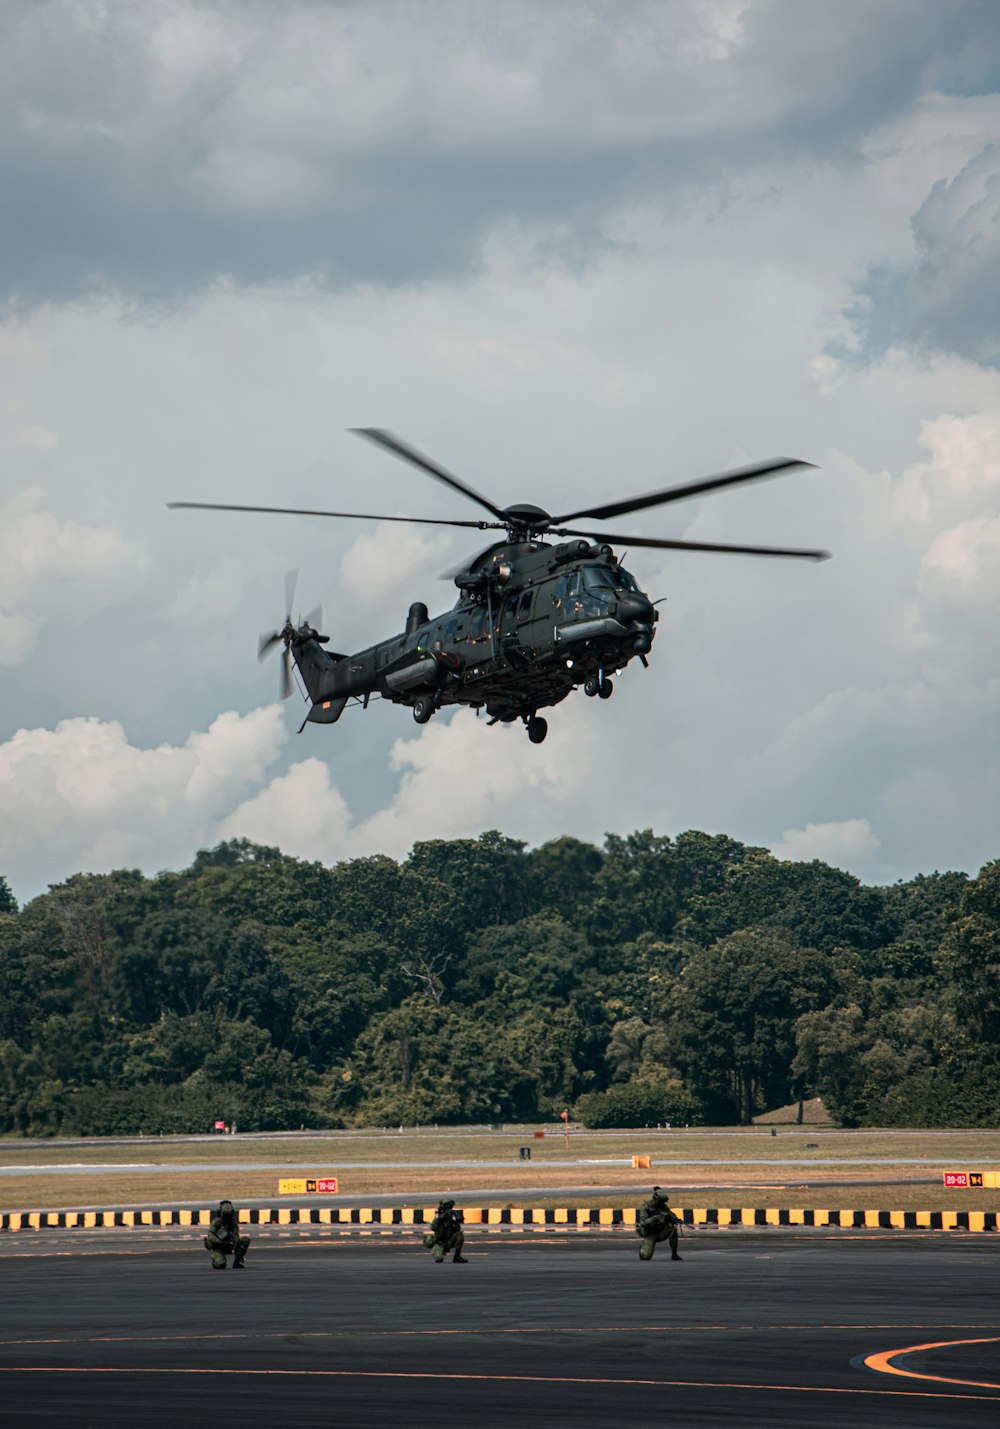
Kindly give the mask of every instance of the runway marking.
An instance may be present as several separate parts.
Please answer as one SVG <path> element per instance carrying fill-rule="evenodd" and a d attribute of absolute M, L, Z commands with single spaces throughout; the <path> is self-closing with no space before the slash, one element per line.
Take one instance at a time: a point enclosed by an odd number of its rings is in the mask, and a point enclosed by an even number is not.
<path fill-rule="evenodd" d="M 864 1361 L 865 1366 L 878 1372 L 938 1383 L 961 1385 L 970 1387 L 1000 1390 L 1000 1383 L 972 1381 L 954 1376 L 935 1375 L 903 1368 L 895 1363 L 897 1359 L 922 1352 L 965 1345 L 998 1342 L 998 1336 L 970 1339 L 934 1342 L 881 1352 L 866 1357 Z"/>
<path fill-rule="evenodd" d="M 510 1375 L 403 1371 L 363 1371 L 359 1370 L 230 1368 L 214 1367 L 143 1368 L 107 1366 L 78 1368 L 58 1366 L 7 1366 L 0 1372 L 49 1374 L 204 1375 L 247 1377 L 322 1377 L 490 1383 L 565 1384 L 592 1386 L 725 1389 L 871 1397 L 924 1398 L 928 1399 L 996 1402 L 995 1396 L 940 1391 L 896 1390 L 733 1381 L 709 1381 L 632 1378 Z"/>
<path fill-rule="evenodd" d="M 937 1330 L 1000 1329 L 1000 1325 L 986 1324 L 887 1325 L 879 1324 L 778 1324 L 757 1326 L 730 1322 L 726 1324 L 649 1324 L 604 1326 L 496 1327 L 487 1326 L 477 1329 L 451 1328 L 447 1327 L 387 1330 L 286 1330 L 270 1332 L 218 1332 L 207 1334 L 195 1331 L 182 1335 L 85 1336 L 41 1337 L 0 1340 L 0 1347 L 9 1347 L 47 1344 L 52 1345 L 171 1343 L 191 1341 L 228 1341 L 288 1339 L 366 1339 L 432 1337 L 626 1334 L 636 1333 L 751 1332 L 837 1331 L 868 1332 L 891 1330 Z M 885 1352 L 890 1356 L 904 1354 L 923 1347 Z M 941 1343 L 979 1343 L 984 1339 Z"/>

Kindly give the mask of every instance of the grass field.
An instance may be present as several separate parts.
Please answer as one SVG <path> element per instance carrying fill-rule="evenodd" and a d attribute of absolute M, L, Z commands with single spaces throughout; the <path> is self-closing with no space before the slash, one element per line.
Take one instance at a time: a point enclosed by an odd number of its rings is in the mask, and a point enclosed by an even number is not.
<path fill-rule="evenodd" d="M 561 1129 L 548 1127 L 540 1140 L 529 1127 L 328 1132 L 302 1137 L 232 1136 L 32 1143 L 0 1140 L 0 1210 L 18 1210 L 212 1202 L 225 1195 L 237 1200 L 276 1199 L 279 1177 L 333 1174 L 355 1205 L 371 1194 L 391 1194 L 411 1204 L 447 1191 L 472 1203 L 481 1189 L 504 1188 L 513 1204 L 610 1205 L 635 1202 L 656 1181 L 668 1188 L 676 1204 L 856 1208 L 1000 1210 L 1000 1190 L 945 1190 L 941 1174 L 947 1169 L 1000 1170 L 1000 1131 L 842 1131 L 823 1126 L 767 1128 L 615 1132 L 570 1131 L 568 1149 Z M 632 1169 L 632 1155 L 650 1156 L 651 1169 Z M 545 1189 L 570 1186 L 581 1190 L 568 1197 Z M 522 1146 L 531 1147 L 531 1161 L 519 1159 Z"/>

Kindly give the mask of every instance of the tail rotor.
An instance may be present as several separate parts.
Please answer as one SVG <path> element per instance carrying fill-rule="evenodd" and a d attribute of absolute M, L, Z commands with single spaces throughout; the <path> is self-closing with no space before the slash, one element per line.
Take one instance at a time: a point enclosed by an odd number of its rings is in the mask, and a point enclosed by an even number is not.
<path fill-rule="evenodd" d="M 258 641 L 258 660 L 262 661 L 275 647 L 284 645 L 279 675 L 281 700 L 287 699 L 293 692 L 292 667 L 292 650 L 293 642 L 299 648 L 310 639 L 324 646 L 330 638 L 319 633 L 323 616 L 322 607 L 318 606 L 295 626 L 292 615 L 298 571 L 289 571 L 285 577 L 285 595 L 286 615 L 284 624 L 280 629 L 262 632 Z"/>
<path fill-rule="evenodd" d="M 285 594 L 286 618 L 283 627 L 279 630 L 264 632 L 260 635 L 258 643 L 258 660 L 262 661 L 278 644 L 284 644 L 280 669 L 280 696 L 282 700 L 286 699 L 292 694 L 291 653 L 291 643 L 295 632 L 292 620 L 292 611 L 298 571 L 293 570 L 285 574 Z"/>

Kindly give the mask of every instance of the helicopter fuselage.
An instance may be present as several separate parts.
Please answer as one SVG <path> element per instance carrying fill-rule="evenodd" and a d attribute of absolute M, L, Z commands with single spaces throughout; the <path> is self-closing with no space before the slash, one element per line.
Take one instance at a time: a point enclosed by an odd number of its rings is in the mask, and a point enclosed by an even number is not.
<path fill-rule="evenodd" d="M 580 685 L 590 694 L 610 695 L 609 672 L 620 671 L 637 655 L 644 662 L 653 641 L 658 613 L 630 574 L 618 564 L 611 546 L 577 539 L 552 546 L 536 539 L 499 542 L 454 578 L 460 593 L 454 608 L 432 618 L 422 603 L 411 604 L 404 632 L 351 655 L 329 654 L 309 626 L 300 628 L 291 639 L 291 652 L 312 704 L 306 722 L 335 723 L 350 699 L 375 696 L 412 707 L 416 721 L 424 724 L 440 706 L 461 704 L 484 710 L 497 721 L 531 720 L 539 709 L 558 703 Z"/>

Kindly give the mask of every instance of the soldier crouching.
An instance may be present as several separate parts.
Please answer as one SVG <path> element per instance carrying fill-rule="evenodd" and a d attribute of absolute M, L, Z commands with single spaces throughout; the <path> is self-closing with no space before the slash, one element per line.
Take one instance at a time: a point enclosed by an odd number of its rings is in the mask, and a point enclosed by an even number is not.
<path fill-rule="evenodd" d="M 211 1222 L 208 1235 L 204 1237 L 204 1246 L 211 1252 L 213 1269 L 226 1269 L 228 1254 L 233 1256 L 233 1269 L 244 1268 L 246 1253 L 250 1243 L 249 1237 L 240 1235 L 237 1213 L 231 1201 L 223 1200 Z"/>
<path fill-rule="evenodd" d="M 670 1244 L 672 1260 L 682 1260 L 677 1251 L 679 1219 L 668 1206 L 668 1199 L 659 1186 L 654 1186 L 651 1196 L 638 1211 L 636 1221 L 636 1232 L 644 1239 L 639 1251 L 639 1258 L 645 1262 L 652 1258 L 657 1244 L 666 1241 Z"/>
<path fill-rule="evenodd" d="M 453 1263 L 468 1263 L 461 1253 L 464 1242 L 464 1233 L 462 1227 L 462 1213 L 454 1209 L 455 1204 L 453 1200 L 441 1200 L 429 1230 L 424 1237 L 424 1244 L 431 1250 L 436 1263 L 443 1262 L 447 1254 L 453 1251 Z"/>

